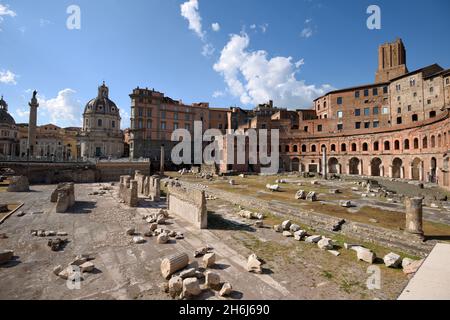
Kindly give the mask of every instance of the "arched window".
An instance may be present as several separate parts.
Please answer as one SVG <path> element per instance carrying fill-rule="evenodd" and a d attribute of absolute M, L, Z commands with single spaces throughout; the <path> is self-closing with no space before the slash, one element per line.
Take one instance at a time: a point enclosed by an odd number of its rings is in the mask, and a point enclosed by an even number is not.
<path fill-rule="evenodd" d="M 333 144 L 331 146 L 331 152 L 335 152 L 336 150 L 336 146 L 337 145 Z"/>
<path fill-rule="evenodd" d="M 344 143 L 342 144 L 341 145 L 341 152 L 346 152 L 346 144 Z"/>
<path fill-rule="evenodd" d="M 409 150 L 410 146 L 409 143 L 409 139 L 405 139 L 404 142 L 404 148 L 405 150 Z"/>
<path fill-rule="evenodd" d="M 368 144 L 367 143 L 363 143 L 363 151 L 366 151 L 364 152 L 368 151 Z"/>
<path fill-rule="evenodd" d="M 306 145 L 302 145 L 302 152 L 307 152 L 307 146 Z"/>
<path fill-rule="evenodd" d="M 103 125 L 102 119 L 98 119 L 98 127 L 102 127 L 102 123 Z"/>
<path fill-rule="evenodd" d="M 298 147 L 299 146 L 295 145 L 293 147 L 293 152 L 298 152 Z"/>
<path fill-rule="evenodd" d="M 290 151 L 290 147 L 291 146 L 287 145 L 285 147 L 285 152 L 289 153 Z"/>
<path fill-rule="evenodd" d="M 351 148 L 352 151 L 355 152 L 357 151 L 357 147 L 356 143 L 352 143 Z"/>
<path fill-rule="evenodd" d="M 385 141 L 384 144 L 384 149 L 385 151 L 389 151 L 390 149 L 390 142 L 389 141 Z"/>
<path fill-rule="evenodd" d="M 311 148 L 311 152 L 316 152 L 316 145 L 312 145 Z"/>
<path fill-rule="evenodd" d="M 416 138 L 414 140 L 414 149 L 419 149 L 419 140 L 420 139 Z"/>
<path fill-rule="evenodd" d="M 438 136 L 438 137 L 437 141 L 438 140 L 437 144 L 438 148 L 441 148 L 442 144 L 442 138 L 440 133 Z"/>
<path fill-rule="evenodd" d="M 431 148 L 435 148 L 436 146 L 436 139 L 434 135 L 432 136 L 431 137 Z"/>
<path fill-rule="evenodd" d="M 428 148 L 428 142 L 427 137 L 424 137 L 423 140 L 422 144 L 422 148 L 424 149 Z"/>
<path fill-rule="evenodd" d="M 379 142 L 377 141 L 375 143 L 374 141 L 373 147 L 374 152 L 375 151 L 379 151 Z"/>
<path fill-rule="evenodd" d="M 400 150 L 400 141 L 399 140 L 395 140 L 394 145 L 395 150 Z"/>

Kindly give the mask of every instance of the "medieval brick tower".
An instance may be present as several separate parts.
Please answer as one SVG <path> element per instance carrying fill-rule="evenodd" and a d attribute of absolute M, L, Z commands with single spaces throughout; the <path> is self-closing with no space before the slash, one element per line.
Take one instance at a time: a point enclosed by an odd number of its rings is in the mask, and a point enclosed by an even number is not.
<path fill-rule="evenodd" d="M 376 75 L 375 83 L 385 82 L 408 73 L 408 70 L 406 64 L 406 50 L 403 43 L 401 39 L 397 39 L 397 40 L 391 43 L 386 43 L 379 46 L 378 53 L 378 69 Z"/>

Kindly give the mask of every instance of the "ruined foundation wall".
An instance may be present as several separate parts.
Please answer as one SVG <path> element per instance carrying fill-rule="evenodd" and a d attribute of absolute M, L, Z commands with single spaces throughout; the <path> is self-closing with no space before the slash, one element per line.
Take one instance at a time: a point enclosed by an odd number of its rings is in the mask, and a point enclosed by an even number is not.
<path fill-rule="evenodd" d="M 169 213 L 177 216 L 194 225 L 200 229 L 207 229 L 207 214 L 205 193 L 206 192 L 192 189 L 187 189 L 182 187 L 169 185 L 168 188 L 168 197 L 167 197 Z"/>
<path fill-rule="evenodd" d="M 131 176 L 121 176 L 120 178 L 119 191 L 119 197 L 123 200 L 125 204 L 131 207 L 137 207 L 138 203 L 138 182 L 135 180 L 131 180 Z"/>

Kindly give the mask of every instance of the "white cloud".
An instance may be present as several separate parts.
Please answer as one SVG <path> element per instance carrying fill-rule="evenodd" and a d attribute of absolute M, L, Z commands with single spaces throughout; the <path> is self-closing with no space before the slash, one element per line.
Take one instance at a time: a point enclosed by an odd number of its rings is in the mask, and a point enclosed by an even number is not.
<path fill-rule="evenodd" d="M 15 113 L 14 111 L 16 117 L 24 119 L 28 119 L 29 117 L 29 110 L 16 109 Z"/>
<path fill-rule="evenodd" d="M 0 83 L 16 85 L 17 83 L 17 79 L 16 81 L 17 75 L 12 72 L 8 70 L 4 71 L 5 70 L 1 71 L 0 72 Z"/>
<path fill-rule="evenodd" d="M 332 89 L 331 85 L 323 85 L 318 87 L 315 85 L 307 85 L 304 80 L 297 80 L 296 75 L 304 61 L 300 59 L 296 64 L 291 57 L 277 57 L 269 58 L 267 52 L 263 50 L 255 51 L 248 50 L 250 40 L 249 36 L 244 32 L 239 35 L 231 35 L 230 39 L 226 46 L 222 50 L 220 58 L 214 66 L 214 70 L 222 75 L 230 93 L 234 96 L 240 98 L 241 103 L 246 104 L 255 104 L 264 103 L 272 99 L 279 107 L 296 108 L 310 106 L 312 100 Z"/>
<path fill-rule="evenodd" d="M 189 21 L 189 29 L 194 31 L 201 39 L 204 39 L 205 34 L 204 33 L 202 29 L 201 17 L 198 11 L 199 7 L 198 0 L 190 0 L 180 5 L 181 7 L 181 15 L 186 19 Z"/>
<path fill-rule="evenodd" d="M 212 96 L 213 98 L 217 98 L 225 96 L 225 93 L 222 91 L 217 90 L 216 92 L 215 90 Z"/>
<path fill-rule="evenodd" d="M 252 24 L 251 26 L 250 24 L 250 29 L 256 29 L 256 24 Z"/>
<path fill-rule="evenodd" d="M 0 3 L 0 23 L 4 20 L 4 16 L 14 17 L 18 15 L 13 11 L 6 5 L 4 5 Z M 2 31 L 1 27 L 0 30 L 1 31 Z"/>
<path fill-rule="evenodd" d="M 124 109 L 120 108 L 121 123 L 121 128 L 126 129 L 124 128 L 129 128 L 131 123 L 130 120 L 130 114 L 126 111 Z"/>
<path fill-rule="evenodd" d="M 267 30 L 269 25 L 266 23 L 264 24 L 259 26 L 262 32 L 265 33 L 266 33 Z"/>
<path fill-rule="evenodd" d="M 207 43 L 203 45 L 202 51 L 202 55 L 206 57 L 209 56 L 211 56 L 215 51 L 215 49 L 213 45 L 209 43 Z"/>
<path fill-rule="evenodd" d="M 310 38 L 313 34 L 313 30 L 309 27 L 307 27 L 303 29 L 301 33 L 301 37 L 306 38 Z"/>
<path fill-rule="evenodd" d="M 220 31 L 221 28 L 219 23 L 213 23 L 211 26 L 212 30 L 216 32 Z"/>
<path fill-rule="evenodd" d="M 72 89 L 68 88 L 58 92 L 57 96 L 55 98 L 47 99 L 43 96 L 38 95 L 38 101 L 40 105 L 39 111 L 44 117 L 49 119 L 53 123 L 61 127 L 72 126 L 81 126 L 82 122 L 82 117 L 81 115 L 83 111 L 81 101 L 76 98 L 76 91 Z"/>

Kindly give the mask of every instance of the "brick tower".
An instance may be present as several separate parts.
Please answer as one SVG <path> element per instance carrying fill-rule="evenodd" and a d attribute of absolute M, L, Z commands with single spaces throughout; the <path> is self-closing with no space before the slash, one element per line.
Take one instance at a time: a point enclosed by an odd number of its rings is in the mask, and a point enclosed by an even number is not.
<path fill-rule="evenodd" d="M 403 43 L 401 39 L 397 39 L 397 40 L 391 43 L 386 43 L 379 46 L 378 53 L 378 68 L 375 81 L 376 83 L 385 82 L 407 73 L 408 71 L 406 64 L 406 50 Z"/>

